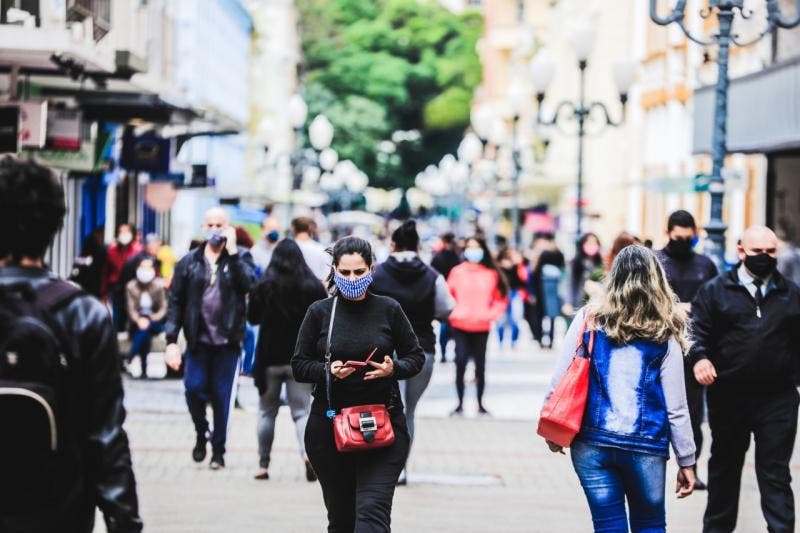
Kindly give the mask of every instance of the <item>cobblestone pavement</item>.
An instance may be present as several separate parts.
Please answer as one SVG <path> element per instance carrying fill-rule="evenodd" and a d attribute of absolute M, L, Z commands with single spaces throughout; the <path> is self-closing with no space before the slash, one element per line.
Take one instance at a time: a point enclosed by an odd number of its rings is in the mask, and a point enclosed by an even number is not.
<path fill-rule="evenodd" d="M 417 438 L 409 461 L 409 486 L 397 488 L 393 517 L 393 530 L 403 532 L 574 532 L 591 530 L 590 515 L 568 457 L 550 453 L 535 433 L 535 420 L 556 354 L 524 343 L 516 351 L 501 351 L 493 341 L 489 356 L 486 401 L 492 418 L 474 416 L 475 404 L 467 402 L 465 418 L 446 417 L 454 405 L 454 365 L 437 363 L 433 380 L 418 409 Z M 142 511 L 148 532 L 309 532 L 325 530 L 324 508 L 318 484 L 306 482 L 288 409 L 280 409 L 269 482 L 251 479 L 257 463 L 256 427 L 256 393 L 250 380 L 242 379 L 239 396 L 244 409 L 236 409 L 231 418 L 226 470 L 215 472 L 190 460 L 193 433 L 180 382 L 161 380 L 126 380 L 128 419 L 125 425 L 130 437 Z M 681 502 L 668 495 L 667 512 L 670 532 L 698 532 L 707 495 L 700 492 Z M 738 532 L 765 531 L 750 453 L 743 479 Z M 157 374 L 162 366 L 157 355 L 151 355 L 151 369 Z M 800 467 L 800 454 L 796 453 L 791 468 L 796 475 Z M 674 479 L 675 463 L 670 463 L 669 478 Z M 795 495 L 800 495 L 800 483 L 794 482 Z M 468 383 L 468 395 L 475 390 Z"/>

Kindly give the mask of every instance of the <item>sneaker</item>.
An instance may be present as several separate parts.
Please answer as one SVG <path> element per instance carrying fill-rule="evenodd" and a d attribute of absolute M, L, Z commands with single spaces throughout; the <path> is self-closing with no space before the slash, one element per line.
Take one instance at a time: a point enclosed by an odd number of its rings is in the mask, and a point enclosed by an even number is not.
<path fill-rule="evenodd" d="M 305 470 L 306 478 L 308 482 L 313 482 L 317 481 L 317 476 L 313 469 L 312 465 L 311 464 L 308 460 L 305 460 Z"/>
<path fill-rule="evenodd" d="M 192 457 L 195 462 L 201 462 L 205 459 L 207 452 L 206 448 L 207 442 L 207 438 L 203 435 L 197 435 L 195 447 L 193 449 L 192 453 Z"/>
<path fill-rule="evenodd" d="M 214 452 L 212 455 L 212 458 L 209 465 L 212 470 L 218 470 L 225 467 L 225 463 L 223 454 Z"/>
<path fill-rule="evenodd" d="M 479 406 L 478 410 L 478 414 L 482 416 L 491 416 L 491 415 L 488 410 L 486 410 L 483 406 Z"/>
<path fill-rule="evenodd" d="M 463 407 L 461 406 L 457 406 L 450 414 L 450 416 L 462 416 L 463 414 Z"/>
<path fill-rule="evenodd" d="M 269 478 L 268 470 L 266 468 L 260 467 L 259 468 L 254 475 L 254 479 L 259 480 L 268 480 Z"/>

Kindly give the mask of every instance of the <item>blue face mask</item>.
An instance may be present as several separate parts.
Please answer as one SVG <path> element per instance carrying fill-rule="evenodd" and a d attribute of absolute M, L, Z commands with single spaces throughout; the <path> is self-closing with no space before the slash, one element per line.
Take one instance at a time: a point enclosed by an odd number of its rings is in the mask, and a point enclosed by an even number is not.
<path fill-rule="evenodd" d="M 226 240 L 226 239 L 222 233 L 222 230 L 218 228 L 213 228 L 206 230 L 205 235 L 206 240 L 213 248 L 217 248 L 221 246 Z"/>
<path fill-rule="evenodd" d="M 479 248 L 467 248 L 464 252 L 464 256 L 469 262 L 474 263 L 479 263 L 483 260 L 484 256 L 484 251 Z"/>
<path fill-rule="evenodd" d="M 372 273 L 371 272 L 366 275 L 355 280 L 350 280 L 341 276 L 337 273 L 334 274 L 334 282 L 337 288 L 342 295 L 349 299 L 356 299 L 362 296 L 366 292 L 368 287 L 373 281 Z"/>
<path fill-rule="evenodd" d="M 278 231 L 274 230 L 268 233 L 266 237 L 268 241 L 273 242 L 277 242 L 280 238 L 280 234 Z"/>

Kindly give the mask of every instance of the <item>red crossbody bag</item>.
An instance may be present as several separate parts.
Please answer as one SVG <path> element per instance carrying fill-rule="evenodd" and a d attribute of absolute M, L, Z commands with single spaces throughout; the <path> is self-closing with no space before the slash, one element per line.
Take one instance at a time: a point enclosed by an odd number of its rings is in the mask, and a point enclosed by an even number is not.
<path fill-rule="evenodd" d="M 330 367 L 332 358 L 331 349 L 331 339 L 338 297 L 334 297 L 326 344 L 325 362 L 326 390 L 328 405 L 327 417 L 333 421 L 333 430 L 336 447 L 339 452 L 354 452 L 386 447 L 390 446 L 395 440 L 395 436 L 388 411 L 385 405 L 381 404 L 362 405 L 344 408 L 338 415 L 333 406 L 331 389 L 332 383 Z"/>

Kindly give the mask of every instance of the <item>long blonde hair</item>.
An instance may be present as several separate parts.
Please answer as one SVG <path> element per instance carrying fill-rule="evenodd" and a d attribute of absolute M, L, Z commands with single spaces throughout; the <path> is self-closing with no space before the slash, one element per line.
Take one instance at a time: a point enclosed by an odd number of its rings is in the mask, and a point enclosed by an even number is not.
<path fill-rule="evenodd" d="M 689 349 L 690 344 L 686 312 L 678 305 L 678 301 L 667 280 L 664 270 L 653 252 L 641 245 L 632 245 L 623 249 L 615 259 L 606 281 L 606 293 L 599 307 L 594 311 L 595 321 L 602 326 L 608 337 L 619 344 L 627 344 L 634 340 L 649 340 L 661 343 L 667 341 L 674 336 L 685 353 Z"/>

